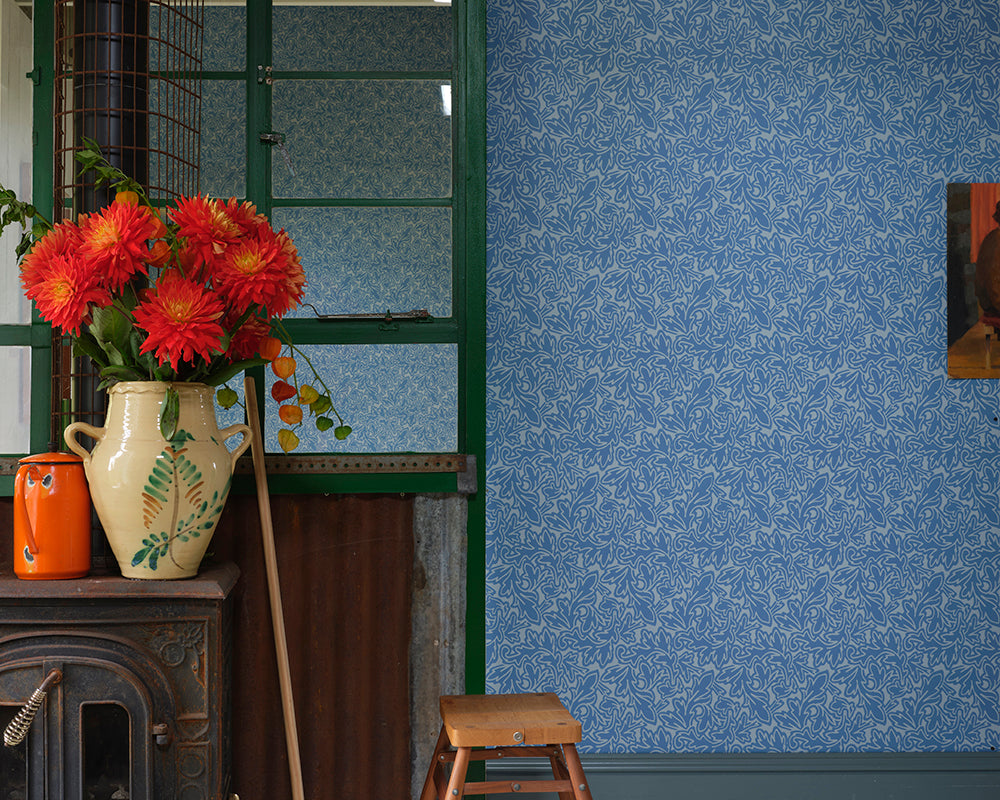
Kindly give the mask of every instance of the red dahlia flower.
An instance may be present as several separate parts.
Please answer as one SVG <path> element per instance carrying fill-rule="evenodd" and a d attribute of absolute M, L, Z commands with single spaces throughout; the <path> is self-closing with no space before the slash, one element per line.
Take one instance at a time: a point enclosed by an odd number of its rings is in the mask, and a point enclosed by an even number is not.
<path fill-rule="evenodd" d="M 192 362 L 199 357 L 209 362 L 222 348 L 223 329 L 220 323 L 224 313 L 223 303 L 215 293 L 199 284 L 183 278 L 172 277 L 159 282 L 134 310 L 135 323 L 149 334 L 139 352 L 152 352 L 160 362 L 168 361 L 175 371 L 181 360 Z"/>
<path fill-rule="evenodd" d="M 66 333 L 79 335 L 81 326 L 89 320 L 92 303 L 102 307 L 111 304 L 111 298 L 107 290 L 100 285 L 94 272 L 80 257 L 74 254 L 54 254 L 44 262 L 44 275 L 35 275 L 36 280 L 29 285 L 25 282 L 25 296 L 35 301 L 40 315 Z"/>
<path fill-rule="evenodd" d="M 66 220 L 56 224 L 43 238 L 36 241 L 31 250 L 23 259 L 20 266 L 20 277 L 23 288 L 27 291 L 33 286 L 43 281 L 48 277 L 49 263 L 52 258 L 58 255 L 67 255 L 75 252 L 80 242 L 79 228 L 74 222 Z"/>
<path fill-rule="evenodd" d="M 261 226 L 255 234 L 250 234 L 227 248 L 217 263 L 214 279 L 218 290 L 239 310 L 246 310 L 255 304 L 263 308 L 269 317 L 280 317 L 299 305 L 303 294 L 305 279 L 294 248 L 286 249 L 282 239 L 267 226 Z"/>
<path fill-rule="evenodd" d="M 150 257 L 147 241 L 155 236 L 159 227 L 144 208 L 132 203 L 115 201 L 99 213 L 86 216 L 80 223 L 80 254 L 91 266 L 94 272 L 102 277 L 102 281 L 113 290 L 120 290 L 136 274 L 146 274 L 146 262 Z"/>
<path fill-rule="evenodd" d="M 270 336 L 270 326 L 258 317 L 251 314 L 232 335 L 226 357 L 233 361 L 239 361 L 252 358 L 258 355 L 265 342 Z M 227 314 L 224 324 L 225 329 L 231 331 L 238 320 L 238 315 Z"/>
<path fill-rule="evenodd" d="M 172 213 L 172 219 L 178 226 L 177 236 L 187 240 L 187 251 L 195 257 L 196 266 L 213 263 L 217 256 L 223 252 L 228 245 L 237 240 L 241 232 L 237 223 L 229 214 L 225 205 L 219 201 L 198 195 L 190 198 L 180 198 L 176 204 L 176 208 Z"/>

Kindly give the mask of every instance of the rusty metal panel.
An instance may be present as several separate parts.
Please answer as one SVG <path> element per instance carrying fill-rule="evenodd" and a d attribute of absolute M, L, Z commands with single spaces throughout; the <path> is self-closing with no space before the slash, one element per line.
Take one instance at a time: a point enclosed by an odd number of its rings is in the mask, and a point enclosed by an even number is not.
<path fill-rule="evenodd" d="M 413 555 L 413 499 L 406 495 L 284 495 L 271 497 L 271 503 L 306 797 L 377 797 L 386 800 L 409 800 L 410 774 L 409 674 L 410 604 Z M 291 798 L 282 711 L 256 497 L 231 495 L 213 542 L 214 559 L 235 560 L 242 573 L 236 592 L 233 692 L 233 789 L 243 797 Z"/>

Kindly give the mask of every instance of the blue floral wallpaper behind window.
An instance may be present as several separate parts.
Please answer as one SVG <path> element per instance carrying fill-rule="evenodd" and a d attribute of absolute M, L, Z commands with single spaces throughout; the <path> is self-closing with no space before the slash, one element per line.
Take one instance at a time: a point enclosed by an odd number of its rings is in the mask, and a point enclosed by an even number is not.
<path fill-rule="evenodd" d="M 1000 403 L 996 381 L 950 381 L 945 374 L 945 185 L 951 181 L 1000 181 L 1000 25 L 994 0 L 886 3 L 755 0 L 491 0 L 488 4 L 488 381 L 487 686 L 490 691 L 557 690 L 583 722 L 586 750 L 609 752 L 963 751 L 988 749 L 1000 740 Z"/>

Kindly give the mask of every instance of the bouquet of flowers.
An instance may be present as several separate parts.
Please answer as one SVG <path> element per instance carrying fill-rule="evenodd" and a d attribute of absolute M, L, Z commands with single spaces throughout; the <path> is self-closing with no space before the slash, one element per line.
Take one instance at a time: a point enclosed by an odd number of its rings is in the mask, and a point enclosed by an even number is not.
<path fill-rule="evenodd" d="M 17 249 L 22 287 L 42 317 L 74 342 L 74 354 L 87 354 L 100 372 L 103 388 L 119 381 L 201 382 L 218 388 L 216 399 L 226 409 L 238 402 L 238 395 L 224 384 L 249 367 L 269 363 L 277 378 L 271 390 L 284 426 L 277 437 L 285 453 L 298 446 L 296 430 L 308 412 L 319 430 L 334 428 L 336 439 L 344 439 L 352 432 L 333 407 L 330 392 L 306 356 L 294 344 L 279 320 L 300 304 L 307 281 L 296 248 L 284 230 L 274 231 L 266 218 L 247 202 L 184 196 L 162 212 L 152 205 L 141 187 L 105 159 L 96 144 L 87 140 L 76 156 L 84 172 L 93 171 L 96 185 L 108 185 L 116 191 L 115 200 L 101 211 L 52 224 L 0 185 L 0 229 L 14 222 L 22 224 L 22 239 Z M 178 393 L 168 388 L 159 423 L 167 440 L 177 427 Z M 299 384 L 296 376 L 299 359 L 308 364 L 316 384 Z"/>

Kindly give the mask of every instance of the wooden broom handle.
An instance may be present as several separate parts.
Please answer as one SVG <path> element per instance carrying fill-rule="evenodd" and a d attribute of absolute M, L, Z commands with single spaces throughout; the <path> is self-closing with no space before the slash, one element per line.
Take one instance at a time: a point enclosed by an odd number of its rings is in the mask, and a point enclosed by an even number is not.
<path fill-rule="evenodd" d="M 247 376 L 244 383 L 248 423 L 251 430 L 251 447 L 257 493 L 276 653 L 284 719 L 285 735 L 289 765 L 293 800 L 304 800 L 303 778 L 291 681 L 281 596 L 267 481 L 260 421 L 255 387 L 253 377 Z"/>

